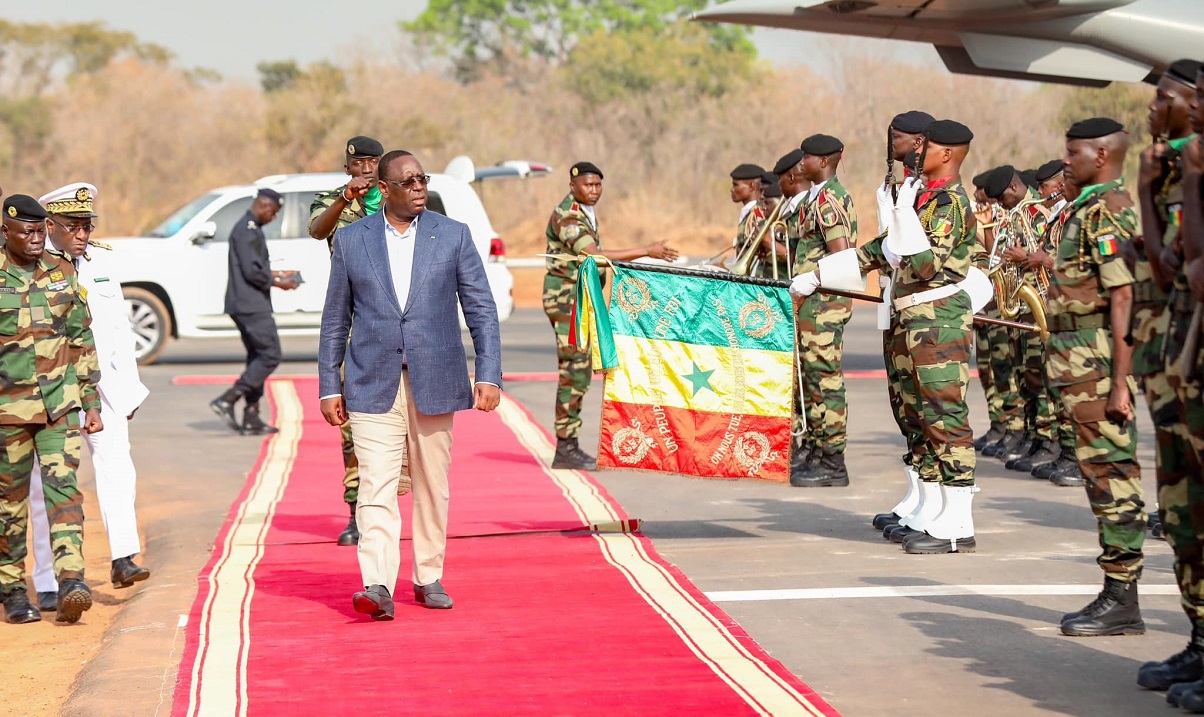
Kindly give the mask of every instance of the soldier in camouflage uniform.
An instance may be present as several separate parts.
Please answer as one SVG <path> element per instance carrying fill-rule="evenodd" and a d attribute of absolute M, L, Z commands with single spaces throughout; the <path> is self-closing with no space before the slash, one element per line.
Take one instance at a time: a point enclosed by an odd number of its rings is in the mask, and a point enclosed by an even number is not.
<path fill-rule="evenodd" d="M 1143 355 L 1155 365 L 1145 366 L 1144 391 L 1155 422 L 1158 498 L 1163 530 L 1175 556 L 1175 571 L 1183 607 L 1191 625 L 1191 636 L 1186 649 L 1164 661 L 1143 664 L 1136 682 L 1147 689 L 1165 690 L 1176 684 L 1191 683 L 1204 678 L 1204 522 L 1199 515 L 1204 506 L 1204 467 L 1200 459 L 1204 423 L 1198 381 L 1182 371 L 1183 344 L 1195 304 L 1185 270 L 1184 175 L 1191 172 L 1181 154 L 1195 139 L 1204 110 L 1193 109 L 1201 63 L 1184 60 L 1174 63 L 1160 80 L 1150 110 L 1150 131 L 1157 140 L 1142 153 L 1138 185 L 1144 241 L 1138 267 L 1154 281 L 1171 288 L 1167 305 L 1156 308 L 1164 314 L 1153 332 L 1139 329 L 1137 323 L 1148 318 L 1140 315 L 1137 300 L 1134 304 L 1134 339 L 1165 343 L 1157 356 Z M 1140 373 L 1139 348 L 1134 348 L 1135 373 Z M 1198 180 L 1193 195 L 1199 202 Z"/>
<path fill-rule="evenodd" d="M 595 255 L 618 261 L 630 261 L 644 257 L 674 261 L 678 253 L 663 241 L 639 248 L 602 250 L 600 242 L 595 206 L 602 194 L 602 171 L 591 162 L 578 162 L 570 168 L 569 193 L 552 212 L 546 229 L 547 249 L 547 273 L 544 280 L 543 304 L 556 336 L 559 377 L 555 413 L 557 445 L 552 468 L 591 470 L 596 468 L 595 459 L 580 448 L 581 406 L 592 376 L 589 347 L 579 349 L 569 341 L 571 315 L 575 304 L 578 262 L 554 257 L 568 255 L 576 257 L 586 254 Z M 760 187 L 760 173 L 756 185 Z"/>
<path fill-rule="evenodd" d="M 844 457 L 847 429 L 847 406 L 842 368 L 843 334 L 852 312 L 852 299 L 825 294 L 821 291 L 806 298 L 797 308 L 796 321 L 802 353 L 803 372 L 801 394 L 807 417 L 808 431 L 812 439 L 811 461 L 800 470 L 791 469 L 790 484 L 797 487 L 848 486 L 849 479 Z M 856 246 L 857 218 L 852 199 L 836 176 L 844 146 L 839 139 L 818 133 L 803 140 L 801 166 L 803 177 L 812 183 L 800 224 L 800 238 L 795 251 L 793 273 L 798 274 L 818 270 L 819 259 Z"/>
<path fill-rule="evenodd" d="M 975 223 L 968 197 L 958 175 L 973 136 L 966 126 L 951 120 L 939 120 L 927 126 L 920 162 L 924 179 L 909 178 L 900 189 L 887 235 L 849 252 L 853 275 L 891 266 L 898 269 L 891 296 L 899 331 L 905 336 L 905 351 L 893 357 L 901 380 L 903 400 L 918 417 L 924 440 L 913 448 L 913 466 L 928 452 L 935 459 L 940 482 L 923 481 L 918 508 L 889 530 L 909 554 L 974 551 L 975 543 L 971 508 L 974 486 L 975 453 L 966 402 L 971 342 L 972 300 L 959 284 L 968 277 L 976 252 Z M 838 289 L 854 282 L 842 252 L 821 260 L 818 273 L 803 273 L 792 281 L 792 294 L 810 295 L 819 285 Z M 879 201 L 890 201 L 886 186 L 880 188 Z"/>
<path fill-rule="evenodd" d="M 3 203 L 3 246 L 0 250 L 0 335 L 0 368 L 5 378 L 0 396 L 0 426 L 5 446 L 0 458 L 0 589 L 9 623 L 37 622 L 41 615 L 27 598 L 24 565 L 26 559 L 30 480 L 35 454 L 40 466 L 53 547 L 55 573 L 59 584 L 57 621 L 73 623 L 92 605 L 91 593 L 84 581 L 82 498 L 75 479 L 82 448 L 81 430 L 89 433 L 102 431 L 98 386 L 99 370 L 85 299 L 80 292 L 73 263 L 62 254 L 46 249 L 48 213 L 31 196 L 13 195 Z"/>
<path fill-rule="evenodd" d="M 767 213 L 763 204 L 763 186 L 762 179 L 765 171 L 758 165 L 745 163 L 739 165 L 730 172 L 731 182 L 730 196 L 733 203 L 740 204 L 741 209 L 737 225 L 737 232 L 733 244 L 736 256 L 743 254 L 748 242 L 758 235 L 767 217 Z"/>
<path fill-rule="evenodd" d="M 309 233 L 314 239 L 327 241 L 332 254 L 335 235 L 338 230 L 379 211 L 381 196 L 377 180 L 377 172 L 379 161 L 384 152 L 381 143 L 369 137 L 357 136 L 346 142 L 344 171 L 350 176 L 350 181 L 341 187 L 316 195 L 310 207 Z M 344 489 L 343 498 L 350 510 L 350 521 L 337 539 L 338 546 L 358 545 L 359 533 L 355 517 L 359 483 L 359 468 L 354 449 L 350 421 L 340 428 L 344 473 L 343 481 Z M 399 484 L 399 491 L 405 490 L 408 482 L 403 479 Z"/>
<path fill-rule="evenodd" d="M 1136 236 L 1137 218 L 1121 175 L 1128 138 L 1118 121 L 1095 117 L 1072 125 L 1066 132 L 1065 176 L 1083 189 L 1071 205 L 1072 216 L 1061 226 L 1049 296 L 1047 365 L 1050 386 L 1063 401 L 1076 431 L 1078 461 L 1085 481 L 1088 499 L 1097 520 L 1101 554 L 1098 561 L 1105 574 L 1104 587 L 1098 597 L 1083 609 L 1063 616 L 1062 633 L 1073 636 L 1143 634 L 1145 629 L 1139 609 L 1137 583 L 1142 571 L 1146 519 L 1139 465 L 1136 460 L 1137 434 L 1132 403 L 1135 384 L 1131 375 L 1131 349 L 1126 342 L 1132 299 L 1134 277 L 1122 257 L 1123 245 Z"/>
<path fill-rule="evenodd" d="M 1004 436 L 1005 429 L 1003 400 L 1000 392 L 997 388 L 991 372 L 990 333 L 993 326 L 985 323 L 976 323 L 974 328 L 975 332 L 975 361 L 987 406 L 990 425 L 988 430 L 975 439 L 975 450 L 981 452 L 986 445 L 995 443 Z M 984 186 L 989 171 L 975 176 L 973 182 L 975 188 L 974 201 L 979 243 L 985 248 L 985 230 L 984 225 L 993 222 L 992 213 L 1000 211 L 997 204 L 986 197 Z"/>

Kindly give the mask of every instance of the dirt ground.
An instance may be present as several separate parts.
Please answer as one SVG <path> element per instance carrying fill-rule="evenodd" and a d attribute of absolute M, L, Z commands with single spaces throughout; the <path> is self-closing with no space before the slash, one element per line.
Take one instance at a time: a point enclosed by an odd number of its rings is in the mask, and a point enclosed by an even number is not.
<path fill-rule="evenodd" d="M 0 662 L 6 665 L 4 715 L 37 717 L 56 714 L 65 702 L 78 675 L 104 646 L 104 636 L 123 605 L 136 595 L 145 583 L 123 590 L 115 590 L 109 581 L 110 558 L 98 507 L 90 467 L 80 470 L 82 492 L 85 497 L 85 534 L 86 582 L 92 591 L 93 607 L 74 625 L 55 623 L 53 612 L 45 613 L 41 622 L 23 625 L 0 624 Z M 26 567 L 32 572 L 32 557 Z"/>

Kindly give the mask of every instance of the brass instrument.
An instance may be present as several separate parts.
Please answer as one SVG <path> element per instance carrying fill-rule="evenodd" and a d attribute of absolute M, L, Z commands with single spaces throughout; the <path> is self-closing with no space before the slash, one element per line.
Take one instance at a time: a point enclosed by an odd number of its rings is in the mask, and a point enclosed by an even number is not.
<path fill-rule="evenodd" d="M 730 273 L 743 276 L 753 276 L 764 260 L 764 251 L 761 246 L 767 232 L 772 232 L 775 239 L 779 236 L 785 235 L 787 228 L 784 220 L 780 218 L 781 211 L 787 202 L 783 201 L 778 204 L 766 219 L 761 228 L 753 238 L 746 242 L 730 268 Z M 778 280 L 778 262 L 776 255 L 768 259 L 772 262 L 773 270 L 773 278 Z"/>
<path fill-rule="evenodd" d="M 1033 316 L 1033 321 L 1043 336 L 1048 336 L 1045 302 L 1048 295 L 1049 278 L 1043 267 L 1032 273 L 1032 285 L 1026 279 L 1026 270 L 1019 265 L 1005 260 L 1004 253 L 1010 246 L 1021 245 L 1028 251 L 1040 250 L 1040 244 L 1036 229 L 1026 215 L 1029 207 L 1045 201 L 1039 198 L 1025 200 L 1009 211 L 996 230 L 996 237 L 988 262 L 988 273 L 995 291 L 995 299 L 1001 315 L 1005 320 L 1013 320 L 1020 315 L 1022 306 L 1026 306 Z"/>

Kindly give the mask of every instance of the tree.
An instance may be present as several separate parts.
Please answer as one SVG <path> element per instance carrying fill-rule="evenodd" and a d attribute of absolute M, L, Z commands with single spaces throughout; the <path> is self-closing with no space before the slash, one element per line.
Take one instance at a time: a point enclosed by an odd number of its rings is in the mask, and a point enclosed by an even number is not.
<path fill-rule="evenodd" d="M 286 60 L 288 61 L 262 62 L 258 63 L 256 67 L 260 75 L 260 83 L 265 94 L 287 89 L 293 86 L 302 73 L 295 60 Z"/>
<path fill-rule="evenodd" d="M 497 66 L 503 73 L 518 60 L 535 59 L 554 66 L 564 63 L 582 38 L 601 32 L 624 34 L 632 32 L 655 34 L 710 4 L 705 0 L 430 0 L 426 10 L 413 21 L 401 23 L 401 28 L 412 35 L 418 44 L 451 59 L 457 76 L 462 80 L 474 80 L 487 65 Z M 708 25 L 706 30 L 716 47 L 753 52 L 748 28 Z"/>

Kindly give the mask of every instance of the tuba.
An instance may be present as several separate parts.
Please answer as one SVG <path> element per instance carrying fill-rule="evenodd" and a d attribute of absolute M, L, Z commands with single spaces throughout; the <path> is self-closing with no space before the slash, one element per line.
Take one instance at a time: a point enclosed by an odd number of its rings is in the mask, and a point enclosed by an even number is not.
<path fill-rule="evenodd" d="M 761 245 L 767 232 L 772 232 L 775 237 L 779 236 L 780 231 L 783 235 L 787 230 L 785 221 L 780 218 L 781 211 L 787 202 L 783 201 L 778 204 L 766 219 L 760 230 L 741 249 L 730 269 L 730 273 L 743 276 L 753 276 L 763 261 L 763 252 Z M 774 279 L 778 278 L 777 274 L 778 270 L 776 257 L 770 257 L 774 273 Z"/>
<path fill-rule="evenodd" d="M 1027 214 L 1028 208 L 1044 201 L 1041 197 L 1023 201 L 1007 213 L 996 229 L 996 238 L 988 263 L 988 274 L 994 287 L 995 299 L 1001 315 L 1004 319 L 1013 320 L 1021 313 L 1022 306 L 1027 307 L 1033 317 L 1033 322 L 1040 330 L 1043 337 L 1048 335 L 1045 306 L 1049 285 L 1048 273 L 1042 268 L 1030 273 L 1020 266 L 1004 259 L 1004 251 L 1013 246 L 1022 246 L 1030 252 L 1040 249 L 1040 241 L 1036 229 Z"/>

